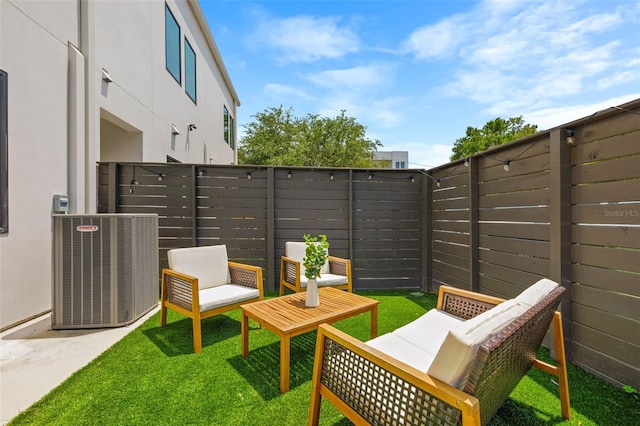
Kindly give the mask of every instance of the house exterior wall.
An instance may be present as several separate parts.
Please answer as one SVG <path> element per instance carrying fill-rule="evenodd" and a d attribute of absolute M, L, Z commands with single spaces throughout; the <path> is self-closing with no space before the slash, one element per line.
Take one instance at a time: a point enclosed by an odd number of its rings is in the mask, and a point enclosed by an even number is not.
<path fill-rule="evenodd" d="M 388 168 L 397 169 L 408 169 L 408 151 L 376 151 L 375 156 L 375 160 L 380 162 L 384 162 L 388 164 Z"/>
<path fill-rule="evenodd" d="M 223 138 L 223 108 L 234 118 L 239 101 L 196 0 L 123 2 L 115 1 L 57 0 L 53 1 L 3 0 L 0 4 L 0 68 L 8 73 L 8 180 L 9 232 L 0 235 L 0 329 L 4 329 L 51 309 L 51 215 L 53 194 L 69 194 L 70 213 L 96 213 L 96 163 L 100 161 L 128 161 L 165 162 L 169 156 L 181 162 L 227 164 L 236 162 L 236 153 Z M 181 51 L 182 83 L 177 82 L 165 68 L 165 3 L 170 9 L 181 28 Z M 184 66 L 184 44 L 185 36 L 196 53 L 197 104 L 185 93 Z M 102 81 L 103 68 L 112 77 L 112 82 Z M 197 129 L 187 132 L 187 123 L 196 123 Z M 179 129 L 180 135 L 172 135 L 172 123 Z"/>

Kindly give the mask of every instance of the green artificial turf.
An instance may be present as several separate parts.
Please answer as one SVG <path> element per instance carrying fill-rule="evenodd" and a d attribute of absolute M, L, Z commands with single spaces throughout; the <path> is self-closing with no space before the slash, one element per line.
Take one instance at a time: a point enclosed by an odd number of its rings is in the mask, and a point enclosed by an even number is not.
<path fill-rule="evenodd" d="M 155 315 L 39 401 L 11 421 L 11 425 L 33 424 L 44 425 L 305 425 L 307 420 L 316 332 L 294 337 L 291 346 L 291 391 L 283 395 L 279 391 L 279 342 L 276 336 L 250 322 L 250 353 L 247 359 L 241 358 L 240 317 L 239 311 L 203 320 L 203 351 L 197 355 L 192 352 L 191 320 L 169 311 L 168 326 L 159 328 L 159 314 Z M 489 424 L 498 425 L 640 425 L 640 403 L 636 396 L 618 390 L 573 365 L 568 366 L 573 421 L 561 418 L 560 405 L 555 378 L 532 368 Z M 359 294 L 379 300 L 379 334 L 386 333 L 413 320 L 435 306 L 437 297 L 416 292 L 394 291 L 360 291 Z M 335 323 L 338 328 L 362 340 L 369 339 L 369 313 Z M 324 425 L 351 425 L 335 408 L 325 401 L 322 405 L 320 421 Z M 548 358 L 548 350 L 543 348 L 539 356 Z"/>

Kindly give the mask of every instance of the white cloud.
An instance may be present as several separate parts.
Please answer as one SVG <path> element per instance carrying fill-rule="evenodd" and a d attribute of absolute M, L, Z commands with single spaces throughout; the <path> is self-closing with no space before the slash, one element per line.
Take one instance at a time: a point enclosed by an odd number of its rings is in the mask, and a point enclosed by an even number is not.
<path fill-rule="evenodd" d="M 290 97 L 294 96 L 299 98 L 308 99 L 312 97 L 304 91 L 300 89 L 290 86 L 283 85 L 274 83 L 269 83 L 264 86 L 263 91 L 266 94 L 274 98 Z"/>
<path fill-rule="evenodd" d="M 349 53 L 357 52 L 360 47 L 360 42 L 356 33 L 347 26 L 340 26 L 340 19 L 336 17 L 327 17 L 317 18 L 309 16 L 296 16 L 282 19 L 265 19 L 258 26 L 254 41 L 259 44 L 264 44 L 280 52 L 278 60 L 283 63 L 302 62 L 311 62 L 326 58 L 340 58 Z"/>
<path fill-rule="evenodd" d="M 311 74 L 306 78 L 310 81 L 318 85 L 336 90 L 347 88 L 352 89 L 354 88 L 379 86 L 388 81 L 388 72 L 384 67 L 378 66 L 358 66 L 349 69 L 331 70 Z"/>
<path fill-rule="evenodd" d="M 640 98 L 640 92 L 627 95 L 608 99 L 599 102 L 578 104 L 542 109 L 523 114 L 523 118 L 527 123 L 538 124 L 538 130 L 547 130 L 591 115 L 599 111 L 605 110 L 614 106 L 618 106 L 636 99 Z"/>
<path fill-rule="evenodd" d="M 589 91 L 621 86 L 639 78 L 632 75 L 634 68 L 624 65 L 637 60 L 637 49 L 628 49 L 629 39 L 613 31 L 637 18 L 638 11 L 624 5 L 614 12 L 592 12 L 586 3 L 567 1 L 541 2 L 512 2 L 488 0 L 467 13 L 446 18 L 432 25 L 416 29 L 401 46 L 417 59 L 440 58 L 447 62 L 446 56 L 456 55 L 458 63 L 452 63 L 454 71 L 448 83 L 444 84 L 445 93 L 450 96 L 467 98 L 486 107 L 486 111 L 492 114 L 513 116 L 551 105 L 557 100 Z"/>

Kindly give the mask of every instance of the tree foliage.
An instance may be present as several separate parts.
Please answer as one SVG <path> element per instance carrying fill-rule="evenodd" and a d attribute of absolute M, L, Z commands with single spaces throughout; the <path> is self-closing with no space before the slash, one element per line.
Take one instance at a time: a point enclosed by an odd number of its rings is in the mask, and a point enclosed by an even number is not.
<path fill-rule="evenodd" d="M 526 124 L 521 115 L 506 120 L 498 117 L 488 122 L 480 129 L 468 126 L 464 137 L 457 139 L 452 148 L 453 153 L 450 158 L 452 161 L 471 156 L 476 153 L 483 151 L 493 146 L 501 145 L 535 133 L 537 130 L 537 125 Z"/>
<path fill-rule="evenodd" d="M 238 164 L 245 164 L 287 166 L 336 167 L 370 168 L 374 166 L 374 151 L 383 145 L 377 140 L 372 140 L 366 137 L 366 127 L 356 122 L 355 118 L 346 116 L 344 109 L 336 118 L 323 117 L 319 115 L 309 114 L 305 117 L 295 117 L 292 108 L 284 109 L 280 106 L 279 108 L 268 108 L 263 112 L 254 115 L 255 121 L 245 125 L 245 134 L 238 144 Z"/>

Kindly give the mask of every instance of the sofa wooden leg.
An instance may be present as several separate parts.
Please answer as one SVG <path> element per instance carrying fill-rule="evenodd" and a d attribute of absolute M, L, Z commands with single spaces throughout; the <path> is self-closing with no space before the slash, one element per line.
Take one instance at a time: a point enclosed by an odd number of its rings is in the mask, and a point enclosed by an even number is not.
<path fill-rule="evenodd" d="M 202 348 L 201 324 L 200 318 L 195 318 L 194 316 L 193 321 L 193 336 L 194 352 L 197 353 L 201 352 Z"/>

